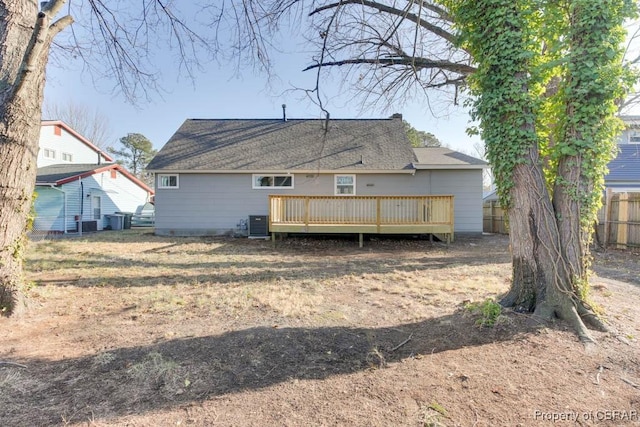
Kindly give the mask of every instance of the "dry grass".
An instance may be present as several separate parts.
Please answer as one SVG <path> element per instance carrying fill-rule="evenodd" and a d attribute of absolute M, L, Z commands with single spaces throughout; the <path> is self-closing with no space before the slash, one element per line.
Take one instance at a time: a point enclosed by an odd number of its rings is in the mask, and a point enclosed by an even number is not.
<path fill-rule="evenodd" d="M 150 313 L 170 313 L 195 308 L 239 316 L 255 309 L 268 310 L 285 317 L 334 317 L 325 311 L 336 312 L 336 299 L 325 296 L 327 290 L 356 289 L 359 294 L 368 296 L 373 306 L 379 305 L 376 295 L 383 299 L 397 297 L 399 307 L 411 311 L 417 305 L 446 306 L 466 299 L 483 298 L 503 292 L 508 284 L 505 268 L 506 259 L 497 258 L 496 263 L 466 263 L 448 259 L 451 248 L 422 241 L 404 241 L 407 250 L 400 253 L 384 253 L 372 241 L 364 251 L 359 252 L 351 241 L 338 240 L 298 241 L 285 241 L 286 246 L 273 251 L 269 242 L 207 239 L 179 239 L 175 242 L 131 230 L 112 236 L 100 236 L 100 243 L 91 238 L 48 241 L 36 243 L 28 264 L 30 279 L 36 283 L 33 294 L 36 298 L 50 291 L 47 285 L 119 289 L 137 296 L 137 310 Z M 324 249 L 330 252 L 333 244 L 339 245 L 338 254 L 325 255 Z M 302 253 L 296 244 L 305 245 Z"/>
<path fill-rule="evenodd" d="M 33 243 L 27 261 L 30 308 L 24 319 L 0 319 L 0 330 L 9 331 L 0 348 L 0 359 L 28 364 L 28 369 L 0 368 L 0 418 L 13 425 L 324 425 L 531 425 L 531 412 L 536 408 L 552 410 L 557 405 L 583 410 L 599 398 L 620 410 L 636 404 L 628 400 L 630 389 L 614 375 L 638 382 L 635 336 L 640 336 L 635 307 L 627 297 L 640 291 L 613 283 L 594 286 L 594 296 L 602 305 L 613 304 L 612 317 L 631 344 L 604 337 L 603 354 L 585 357 L 572 334 L 557 329 L 557 325 L 532 331 L 525 315 L 502 314 L 492 329 L 474 325 L 482 315 L 463 308 L 493 298 L 508 289 L 510 269 L 506 238 L 460 239 L 450 246 L 424 240 L 375 238 L 359 250 L 357 240 L 345 238 L 294 238 L 279 242 L 276 249 L 267 241 L 223 238 L 162 238 L 136 229 Z M 591 370 L 601 364 L 607 366 L 595 391 Z"/>

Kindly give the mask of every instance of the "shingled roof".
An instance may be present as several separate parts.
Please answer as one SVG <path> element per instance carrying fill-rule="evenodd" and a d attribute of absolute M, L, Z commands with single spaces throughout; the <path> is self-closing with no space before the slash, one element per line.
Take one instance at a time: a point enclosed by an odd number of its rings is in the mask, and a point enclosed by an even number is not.
<path fill-rule="evenodd" d="M 114 164 L 112 163 L 99 165 L 95 164 L 57 164 L 44 167 L 38 168 L 36 182 L 40 184 L 53 184 L 58 185 L 80 177 L 84 177 L 89 176 L 98 172 L 98 169 L 103 169 Z"/>
<path fill-rule="evenodd" d="M 480 169 L 488 167 L 487 162 L 445 147 L 420 147 L 413 149 L 417 158 L 415 165 L 415 169 L 447 169 L 451 168 L 460 169 Z"/>
<path fill-rule="evenodd" d="M 115 169 L 152 195 L 155 191 L 129 172 L 121 165 L 114 163 L 107 163 L 105 164 L 56 164 L 39 168 L 37 170 L 36 185 L 61 185 L 96 174 L 109 170 Z"/>
<path fill-rule="evenodd" d="M 411 170 L 416 159 L 404 130 L 401 118 L 385 119 L 332 119 L 328 121 L 317 119 L 192 119 L 187 119 L 149 164 L 147 170 L 157 172 L 190 172 L 311 171 L 376 171 Z"/>

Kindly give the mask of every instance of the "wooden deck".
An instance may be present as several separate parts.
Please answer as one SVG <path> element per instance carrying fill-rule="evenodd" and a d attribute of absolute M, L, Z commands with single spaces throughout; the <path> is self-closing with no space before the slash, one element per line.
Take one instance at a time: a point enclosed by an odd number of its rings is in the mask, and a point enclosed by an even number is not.
<path fill-rule="evenodd" d="M 452 241 L 454 232 L 454 214 L 453 195 L 425 196 L 295 196 L 269 195 L 269 229 L 270 233 L 327 233 L 388 234 L 434 234 L 448 241 Z"/>

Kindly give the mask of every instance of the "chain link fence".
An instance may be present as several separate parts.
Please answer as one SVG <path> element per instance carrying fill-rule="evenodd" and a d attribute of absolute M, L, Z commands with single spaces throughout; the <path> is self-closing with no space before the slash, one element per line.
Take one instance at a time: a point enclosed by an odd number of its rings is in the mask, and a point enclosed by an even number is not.
<path fill-rule="evenodd" d="M 35 218 L 32 228 L 27 234 L 31 240 L 36 241 L 47 239 L 53 239 L 62 237 L 66 235 L 78 235 L 77 223 L 74 215 L 69 215 L 65 217 L 57 216 L 39 216 Z"/>

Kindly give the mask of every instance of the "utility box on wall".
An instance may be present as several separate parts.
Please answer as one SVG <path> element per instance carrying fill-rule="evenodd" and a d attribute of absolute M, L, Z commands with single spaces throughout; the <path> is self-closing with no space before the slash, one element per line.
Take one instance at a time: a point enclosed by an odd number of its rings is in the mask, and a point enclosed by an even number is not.
<path fill-rule="evenodd" d="M 269 223 L 267 215 L 249 215 L 249 225 L 248 227 L 249 237 L 264 237 L 269 236 L 269 232 L 268 225 Z"/>

